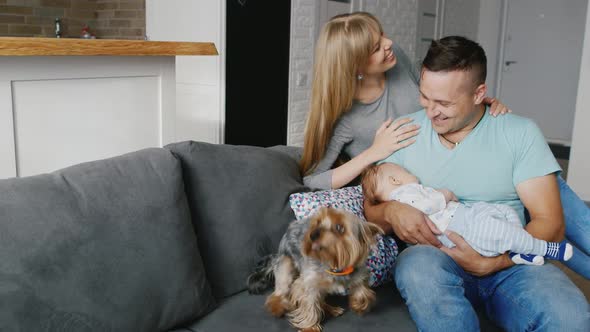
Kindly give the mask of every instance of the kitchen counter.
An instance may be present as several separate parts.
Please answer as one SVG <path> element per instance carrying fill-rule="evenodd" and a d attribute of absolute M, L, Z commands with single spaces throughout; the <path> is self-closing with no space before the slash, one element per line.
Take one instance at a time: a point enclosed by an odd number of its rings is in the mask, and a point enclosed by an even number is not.
<path fill-rule="evenodd" d="M 160 147 L 199 132 L 206 124 L 194 119 L 210 104 L 201 101 L 208 96 L 201 96 L 187 112 L 177 111 L 176 94 L 176 56 L 218 55 L 214 43 L 86 39 L 22 38 L 0 37 L 0 178 L 35 175 L 86 161 L 105 158 L 148 147 Z M 197 69 L 182 75 L 198 76 L 203 74 Z"/>
<path fill-rule="evenodd" d="M 0 37 L 0 56 L 174 56 L 189 55 L 218 55 L 215 44 L 206 42 L 171 42 L 128 40 L 57 38 Z"/>

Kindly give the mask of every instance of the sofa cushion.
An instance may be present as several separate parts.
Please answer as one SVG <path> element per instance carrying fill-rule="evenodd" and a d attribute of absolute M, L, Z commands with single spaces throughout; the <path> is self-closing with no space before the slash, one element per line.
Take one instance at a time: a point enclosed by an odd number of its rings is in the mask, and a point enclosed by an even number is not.
<path fill-rule="evenodd" d="M 295 219 L 289 205 L 289 194 L 304 190 L 296 159 L 281 151 L 274 149 L 246 146 L 219 145 L 196 142 L 182 142 L 166 146 L 181 160 L 186 189 L 194 225 L 207 274 L 214 293 L 219 298 L 244 290 L 247 277 L 256 263 L 262 256 L 275 252 L 288 223 Z"/>
<path fill-rule="evenodd" d="M 148 149 L 115 158 L 78 165 L 49 174 L 0 181 L 0 331 L 147 331 L 166 330 L 192 321 L 212 309 L 214 299 L 204 273 L 184 191 L 180 162 L 166 149 Z"/>
<path fill-rule="evenodd" d="M 295 331 L 285 318 L 276 318 L 266 311 L 264 304 L 266 296 L 256 295 L 250 295 L 245 291 L 223 301 L 217 309 L 188 328 L 193 331 L 205 332 L 216 331 L 239 331 L 243 332 L 254 331 L 276 332 Z M 377 289 L 377 302 L 372 310 L 361 317 L 348 308 L 346 297 L 333 297 L 328 300 L 329 304 L 338 305 L 347 310 L 341 317 L 327 319 L 324 323 L 325 331 L 336 331 L 340 332 L 355 331 L 361 332 L 382 331 L 416 331 L 415 325 L 411 319 L 406 306 L 403 304 L 403 300 L 397 291 L 392 290 L 393 285 L 389 284 Z M 231 317 L 231 319 L 224 319 L 224 317 Z"/>
<path fill-rule="evenodd" d="M 328 298 L 327 303 L 343 307 L 346 311 L 342 316 L 334 318 L 328 318 L 323 322 L 324 332 L 374 332 L 393 331 L 400 332 L 417 331 L 416 327 L 401 296 L 393 284 L 389 283 L 376 289 L 377 301 L 372 309 L 361 317 L 348 308 L 347 298 L 342 296 L 335 296 Z M 263 331 L 270 332 L 296 331 L 288 322 L 286 318 L 276 318 L 266 311 L 264 304 L 267 295 L 251 295 L 245 291 L 231 297 L 224 299 L 215 310 L 187 328 L 189 331 L 198 332 L 228 331 L 253 332 Z M 494 325 L 483 313 L 482 307 L 477 311 L 480 321 L 480 328 L 482 332 L 497 332 L 502 330 Z"/>

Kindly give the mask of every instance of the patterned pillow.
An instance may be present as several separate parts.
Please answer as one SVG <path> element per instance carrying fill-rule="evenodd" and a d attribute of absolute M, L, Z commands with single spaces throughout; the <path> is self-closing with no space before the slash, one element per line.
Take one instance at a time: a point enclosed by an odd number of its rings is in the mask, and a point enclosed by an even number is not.
<path fill-rule="evenodd" d="M 346 187 L 339 189 L 300 193 L 291 194 L 289 198 L 290 204 L 297 220 L 301 220 L 310 216 L 317 210 L 322 207 L 330 207 L 342 209 L 351 212 L 364 220 L 363 197 L 361 185 L 353 187 Z M 369 285 L 372 287 L 376 287 L 393 280 L 393 271 L 398 253 L 398 246 L 393 237 L 377 235 L 377 245 L 372 249 L 367 261 L 367 266 L 370 272 Z"/>
<path fill-rule="evenodd" d="M 352 187 L 345 187 L 340 189 L 319 191 L 314 192 L 296 193 L 290 195 L 289 199 L 291 207 L 294 212 L 296 219 L 299 220 L 309 217 L 321 207 L 330 207 L 342 209 L 353 213 L 365 221 L 363 206 L 363 195 L 361 185 Z"/>

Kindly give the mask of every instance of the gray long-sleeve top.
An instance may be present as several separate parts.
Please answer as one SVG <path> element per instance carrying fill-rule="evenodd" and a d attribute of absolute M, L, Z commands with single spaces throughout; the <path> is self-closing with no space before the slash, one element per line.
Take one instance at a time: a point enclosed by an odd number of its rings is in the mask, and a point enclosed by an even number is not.
<path fill-rule="evenodd" d="M 328 145 L 324 156 L 312 174 L 304 177 L 304 184 L 310 188 L 331 189 L 332 179 L 332 167 L 342 151 L 352 159 L 372 145 L 376 131 L 383 122 L 389 118 L 397 119 L 398 117 L 418 111 L 422 108 L 419 103 L 419 74 L 417 69 L 400 47 L 394 44 L 393 51 L 397 58 L 397 63 L 393 68 L 386 72 L 386 82 L 384 92 L 378 99 L 371 103 L 366 104 L 355 101 L 351 109 L 340 117 L 336 123 L 331 140 Z"/>

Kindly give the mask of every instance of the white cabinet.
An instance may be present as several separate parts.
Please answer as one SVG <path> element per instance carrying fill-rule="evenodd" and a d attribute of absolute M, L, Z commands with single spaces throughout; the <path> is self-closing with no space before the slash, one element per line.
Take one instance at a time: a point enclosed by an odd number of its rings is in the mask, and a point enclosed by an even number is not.
<path fill-rule="evenodd" d="M 0 64 L 0 178 L 33 175 L 51 171 L 82 162 L 106 158 L 144 148 L 161 146 L 178 140 L 176 134 L 174 57 L 146 56 L 1 56 Z"/>

